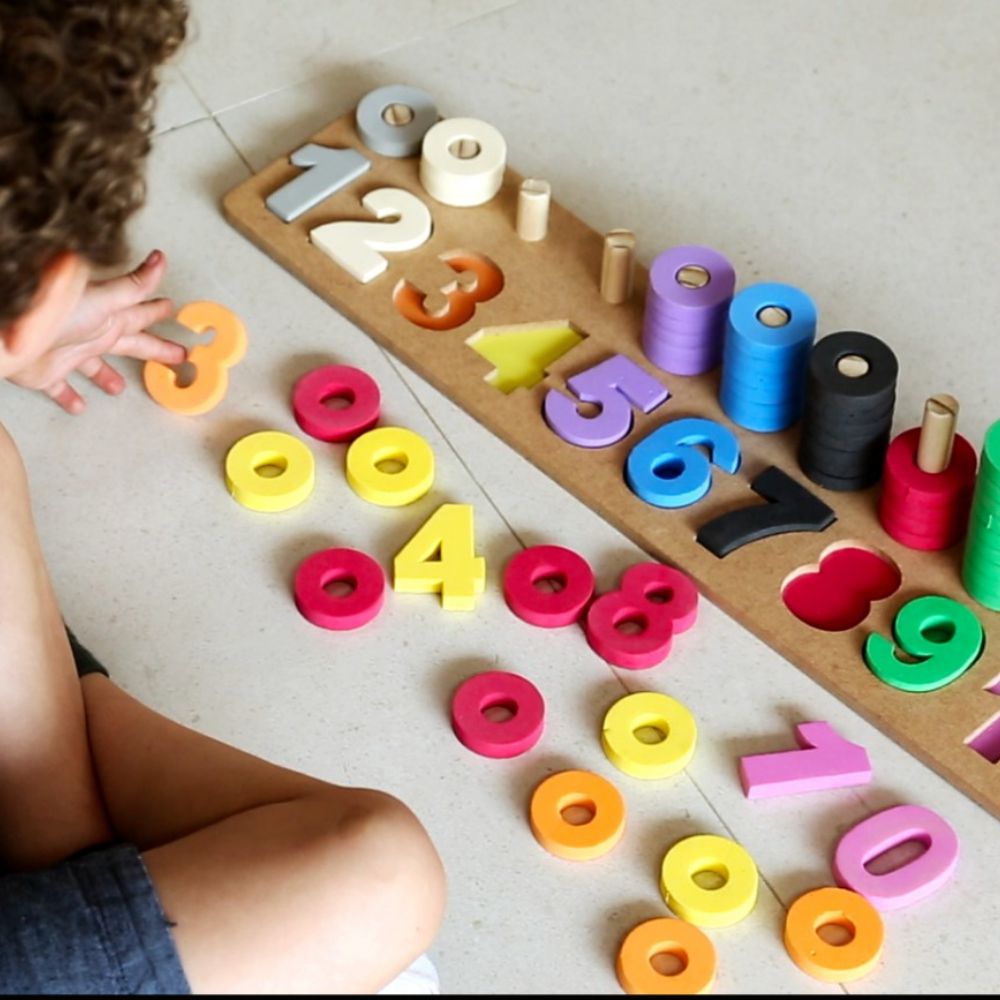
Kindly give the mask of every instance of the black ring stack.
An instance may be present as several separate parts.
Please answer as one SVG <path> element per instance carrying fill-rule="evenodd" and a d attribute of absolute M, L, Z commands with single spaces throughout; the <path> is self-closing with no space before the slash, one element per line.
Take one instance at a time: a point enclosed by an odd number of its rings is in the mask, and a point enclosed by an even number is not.
<path fill-rule="evenodd" d="M 809 358 L 805 406 L 798 455 L 801 470 L 814 482 L 831 490 L 854 491 L 874 485 L 881 477 L 892 426 L 898 366 L 896 356 L 884 342 L 869 334 L 861 332 L 839 332 L 824 337 L 814 345 Z"/>

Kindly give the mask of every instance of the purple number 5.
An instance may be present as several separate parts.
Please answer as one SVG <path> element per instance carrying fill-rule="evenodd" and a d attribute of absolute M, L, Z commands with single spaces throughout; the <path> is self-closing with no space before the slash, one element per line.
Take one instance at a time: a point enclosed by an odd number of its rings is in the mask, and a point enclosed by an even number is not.
<path fill-rule="evenodd" d="M 668 389 L 635 362 L 622 355 L 616 355 L 568 379 L 567 386 L 582 402 L 597 404 L 601 410 L 592 416 L 585 416 L 578 411 L 576 402 L 556 390 L 549 390 L 544 400 L 543 410 L 546 421 L 555 433 L 570 444 L 588 448 L 602 448 L 615 443 L 625 437 L 632 428 L 633 415 L 632 408 L 637 407 L 647 414 L 669 397 Z"/>

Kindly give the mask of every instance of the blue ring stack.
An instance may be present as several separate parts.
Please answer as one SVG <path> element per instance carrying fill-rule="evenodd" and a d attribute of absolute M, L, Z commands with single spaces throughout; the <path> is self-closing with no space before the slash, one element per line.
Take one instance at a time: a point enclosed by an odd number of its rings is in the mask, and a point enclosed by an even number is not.
<path fill-rule="evenodd" d="M 775 283 L 762 283 L 743 289 L 730 303 L 724 347 L 719 397 L 722 407 L 731 420 L 749 430 L 767 432 L 783 430 L 796 422 L 803 412 L 805 396 L 805 378 L 810 351 L 815 337 L 817 317 L 815 305 L 805 293 L 791 286 Z M 777 309 L 787 315 L 787 321 L 778 326 L 767 325 L 760 317 L 767 309 Z"/>

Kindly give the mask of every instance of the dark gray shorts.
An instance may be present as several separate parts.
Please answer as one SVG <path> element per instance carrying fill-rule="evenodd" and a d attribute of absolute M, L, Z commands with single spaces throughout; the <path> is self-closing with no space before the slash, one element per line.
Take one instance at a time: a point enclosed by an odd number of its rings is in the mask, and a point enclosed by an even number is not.
<path fill-rule="evenodd" d="M 51 868 L 36 872 L 0 874 L 0 994 L 187 994 L 191 991 L 179 960 L 166 918 L 139 851 L 132 845 L 118 844 L 85 851 Z"/>

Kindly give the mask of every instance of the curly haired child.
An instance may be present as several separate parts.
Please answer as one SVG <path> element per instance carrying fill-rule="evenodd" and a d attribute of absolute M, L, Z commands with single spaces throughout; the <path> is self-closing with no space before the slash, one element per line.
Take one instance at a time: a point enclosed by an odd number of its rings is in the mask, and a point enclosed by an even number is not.
<path fill-rule="evenodd" d="M 436 992 L 436 977 L 423 955 L 439 928 L 446 893 L 442 865 L 423 827 L 406 805 L 381 791 L 336 786 L 267 762 L 166 719 L 124 692 L 64 624 L 35 530 L 25 469 L 15 444 L 0 426 L 0 811 L 0 991 L 7 993 L 210 993 L 405 992 L 409 974 L 413 992 Z M 158 250 L 128 275 L 97 281 L 93 270 L 121 262 L 126 222 L 142 201 L 158 69 L 182 43 L 189 11 L 180 0 L 0 0 L 0 377 L 45 393 L 71 414 L 81 412 L 85 401 L 68 380 L 77 373 L 112 395 L 126 384 L 105 357 L 115 355 L 180 364 L 185 350 L 146 329 L 174 311 L 169 299 L 154 296 L 167 266 Z"/>

